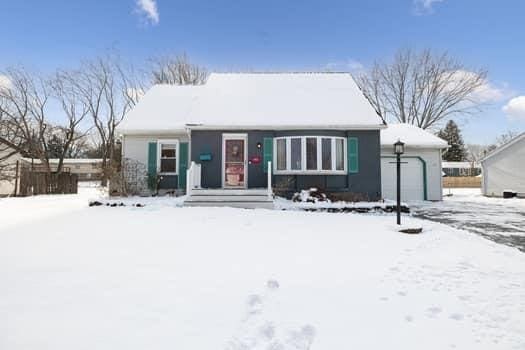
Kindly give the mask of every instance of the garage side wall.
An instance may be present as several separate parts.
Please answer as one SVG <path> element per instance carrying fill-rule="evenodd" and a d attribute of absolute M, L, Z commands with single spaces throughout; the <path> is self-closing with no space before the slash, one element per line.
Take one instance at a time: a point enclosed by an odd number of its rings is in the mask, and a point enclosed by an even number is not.
<path fill-rule="evenodd" d="M 489 158 L 482 163 L 483 173 L 483 194 L 489 196 L 494 196 L 501 197 L 504 190 L 511 190 L 520 193 L 525 193 L 525 138 Z"/>

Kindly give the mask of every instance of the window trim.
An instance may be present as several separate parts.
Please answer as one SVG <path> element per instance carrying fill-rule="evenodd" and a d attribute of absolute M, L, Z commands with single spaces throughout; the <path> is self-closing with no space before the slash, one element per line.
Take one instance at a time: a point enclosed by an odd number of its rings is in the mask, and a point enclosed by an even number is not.
<path fill-rule="evenodd" d="M 157 174 L 162 175 L 178 175 L 179 171 L 179 153 L 180 149 L 179 144 L 179 140 L 177 139 L 159 139 L 161 140 L 157 140 Z M 176 148 L 176 153 L 175 172 L 161 172 L 161 159 L 162 145 L 164 144 L 174 144 Z"/>
<path fill-rule="evenodd" d="M 274 161 L 272 166 L 274 174 L 279 175 L 346 175 L 348 171 L 347 156 L 347 138 L 340 136 L 310 135 L 300 135 L 295 136 L 284 136 L 274 137 L 273 154 Z M 309 138 L 316 138 L 317 152 L 317 169 L 313 170 L 307 170 L 306 139 Z M 297 139 L 297 138 L 301 139 L 301 170 L 291 170 L 291 139 Z M 322 170 L 322 139 L 327 138 L 331 139 L 331 162 L 332 168 L 329 170 Z M 286 139 L 286 170 L 277 170 L 277 140 L 281 140 Z M 343 140 L 343 154 L 344 166 L 343 170 L 336 170 L 336 158 L 337 156 L 336 143 L 337 138 Z"/>

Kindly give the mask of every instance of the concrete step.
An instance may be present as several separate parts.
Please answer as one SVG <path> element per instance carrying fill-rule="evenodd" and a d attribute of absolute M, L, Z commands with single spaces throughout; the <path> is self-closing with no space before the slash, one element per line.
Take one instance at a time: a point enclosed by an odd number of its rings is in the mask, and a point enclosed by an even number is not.
<path fill-rule="evenodd" d="M 274 209 L 274 205 L 273 201 L 263 202 L 241 202 L 243 201 L 235 202 L 197 202 L 185 201 L 184 204 L 185 207 L 229 207 L 234 208 L 255 209 L 259 208 L 264 209 Z"/>
<path fill-rule="evenodd" d="M 219 196 L 224 195 L 233 196 L 256 195 L 267 195 L 267 188 L 261 189 L 193 189 L 191 192 L 192 195 L 202 195 Z"/>
<path fill-rule="evenodd" d="M 247 208 L 262 208 L 273 209 L 273 199 L 268 196 L 267 189 L 194 189 L 184 202 L 184 206 L 224 207 Z"/>
<path fill-rule="evenodd" d="M 193 194 L 187 198 L 185 202 L 269 202 L 273 200 L 266 195 L 220 195 L 222 196 L 216 195 L 193 195 Z"/>

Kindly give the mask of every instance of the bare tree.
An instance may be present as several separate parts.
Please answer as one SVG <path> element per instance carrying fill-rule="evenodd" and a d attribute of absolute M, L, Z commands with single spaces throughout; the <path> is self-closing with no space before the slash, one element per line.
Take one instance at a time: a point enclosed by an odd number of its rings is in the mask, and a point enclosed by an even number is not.
<path fill-rule="evenodd" d="M 396 121 L 404 123 L 414 124 L 424 129 L 429 128 L 456 114 L 467 115 L 479 110 L 481 106 L 481 102 L 477 95 L 478 90 L 486 83 L 487 72 L 483 70 L 470 70 L 460 63 L 452 58 L 447 53 L 435 54 L 428 49 L 418 53 L 409 50 L 401 50 L 395 56 L 391 63 L 384 63 L 376 62 L 368 73 L 357 76 L 357 82 L 364 94 L 384 121 Z"/>
<path fill-rule="evenodd" d="M 116 131 L 128 111 L 135 105 L 145 89 L 145 85 L 132 68 L 125 66 L 117 55 L 108 55 L 84 63 L 76 76 L 73 88 L 75 94 L 80 97 L 86 107 L 96 132 L 96 140 L 102 154 L 103 184 L 105 185 L 113 170 L 112 162 L 115 157 L 115 145 L 117 138 Z"/>
<path fill-rule="evenodd" d="M 10 80 L 9 86 L 0 86 L 0 143 L 23 154 L 40 160 L 48 172 L 50 172 L 47 141 L 53 127 L 47 120 L 47 106 L 49 99 L 49 88 L 46 80 L 36 74 L 31 74 L 23 68 L 8 68 L 3 74 Z"/>
<path fill-rule="evenodd" d="M 59 71 L 54 78 L 50 81 L 50 85 L 55 98 L 58 100 L 66 117 L 65 124 L 54 127 L 54 137 L 61 141 L 60 146 L 55 155 L 58 159 L 56 172 L 61 174 L 63 167 L 63 163 L 64 159 L 77 145 L 86 135 L 89 130 L 81 130 L 82 125 L 89 113 L 89 107 L 82 100 L 75 87 L 78 76 L 78 72 Z"/>
<path fill-rule="evenodd" d="M 510 130 L 508 130 L 508 131 L 504 133 L 497 137 L 495 142 L 495 146 L 498 147 L 505 144 L 509 142 L 517 136 L 518 136 L 518 132 Z"/>
<path fill-rule="evenodd" d="M 165 56 L 152 59 L 152 69 L 151 73 L 152 77 L 152 84 L 188 85 L 200 85 L 205 83 L 208 76 L 208 72 L 204 67 L 191 63 L 186 54 L 176 56 Z"/>

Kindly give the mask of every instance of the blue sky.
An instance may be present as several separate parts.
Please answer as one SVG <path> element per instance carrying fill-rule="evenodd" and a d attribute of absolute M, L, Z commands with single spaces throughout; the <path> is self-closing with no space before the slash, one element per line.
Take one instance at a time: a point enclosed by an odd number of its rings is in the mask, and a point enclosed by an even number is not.
<path fill-rule="evenodd" d="M 490 76 L 484 91 L 490 104 L 484 112 L 462 123 L 464 137 L 468 142 L 487 143 L 506 130 L 525 131 L 525 96 L 525 70 L 525 47 L 523 43 L 525 0 L 480 1 L 476 0 L 372 0 L 368 1 L 258 0 L 200 1 L 152 0 L 71 1 L 61 0 L 0 0 L 0 69 L 10 65 L 21 64 L 46 72 L 59 67 L 75 66 L 81 60 L 105 53 L 110 48 L 117 48 L 123 56 L 138 64 L 155 55 L 185 52 L 196 62 L 218 71 L 269 70 L 322 70 L 328 67 L 337 70 L 353 70 L 368 67 L 375 59 L 388 60 L 398 48 L 447 50 L 468 67 L 488 69 Z"/>

